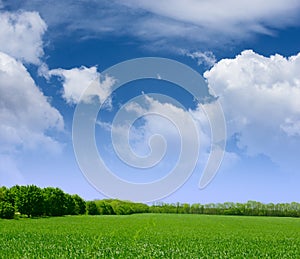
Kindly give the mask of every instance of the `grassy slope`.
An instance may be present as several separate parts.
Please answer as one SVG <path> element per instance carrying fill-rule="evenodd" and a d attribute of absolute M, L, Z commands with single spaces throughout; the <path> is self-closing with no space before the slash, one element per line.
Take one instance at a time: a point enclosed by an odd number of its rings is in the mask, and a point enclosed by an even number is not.
<path fill-rule="evenodd" d="M 300 219 L 292 218 L 252 217 L 222 216 L 188 215 L 144 214 L 142 215 L 120 216 L 80 216 L 52 218 L 9 220 L 0 220 L 0 258 L 110 258 L 226 258 L 300 258 Z"/>

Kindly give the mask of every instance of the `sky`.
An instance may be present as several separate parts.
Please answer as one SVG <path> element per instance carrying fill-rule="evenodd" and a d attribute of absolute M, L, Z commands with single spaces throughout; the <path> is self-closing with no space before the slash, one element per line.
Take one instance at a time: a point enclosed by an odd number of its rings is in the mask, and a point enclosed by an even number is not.
<path fill-rule="evenodd" d="M 110 198 L 129 199 L 146 202 L 182 202 L 194 203 L 243 202 L 254 200 L 265 202 L 300 202 L 300 19 L 300 3 L 296 0 L 239 1 L 235 0 L 164 0 L 160 1 L 130 0 L 29 1 L 0 1 L 0 185 L 7 186 L 33 184 L 43 187 L 50 186 L 58 187 L 71 194 L 76 193 L 88 200 Z M 199 182 L 211 157 L 218 153 L 219 157 L 211 164 L 215 171 L 205 188 L 199 188 Z M 104 177 L 106 168 L 118 183 Z M 125 61 L 139 59 L 137 65 L 131 65 Z M 159 58 L 149 67 L 149 57 Z M 186 85 L 191 85 L 195 92 L 187 91 Z M 132 80 L 121 81 L 119 74 Z M 140 76 L 152 72 L 154 77 Z M 193 81 L 193 76 L 205 79 Z M 93 109 L 97 111 L 91 118 Z M 95 178 L 87 170 L 92 170 Z"/>

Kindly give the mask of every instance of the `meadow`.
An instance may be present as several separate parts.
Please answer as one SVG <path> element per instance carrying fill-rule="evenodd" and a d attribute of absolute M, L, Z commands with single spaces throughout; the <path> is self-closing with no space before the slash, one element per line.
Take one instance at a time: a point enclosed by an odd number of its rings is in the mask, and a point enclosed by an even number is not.
<path fill-rule="evenodd" d="M 121 216 L 112 215 L 106 216 L 72 216 L 41 218 L 21 218 L 17 220 L 0 220 L 0 258 L 136 258 L 300 258 L 300 218 L 294 218 L 233 216 L 188 215 L 184 214 L 178 215 L 174 214 L 137 214 Z"/>

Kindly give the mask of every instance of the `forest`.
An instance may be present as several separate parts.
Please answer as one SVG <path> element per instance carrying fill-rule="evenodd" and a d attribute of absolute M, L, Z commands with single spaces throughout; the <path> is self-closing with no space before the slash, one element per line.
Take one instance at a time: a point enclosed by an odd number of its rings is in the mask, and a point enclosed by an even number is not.
<path fill-rule="evenodd" d="M 115 199 L 109 199 L 86 201 L 77 194 L 72 195 L 65 192 L 58 188 L 51 187 L 41 188 L 35 185 L 19 186 L 17 185 L 10 188 L 4 186 L 0 187 L 0 218 L 11 219 L 21 217 L 39 217 L 73 215 L 127 215 L 139 213 L 161 213 L 184 214 L 232 215 L 249 216 L 267 216 L 290 217 L 300 217 L 300 203 L 296 202 L 286 203 L 263 203 L 256 201 L 249 201 L 245 203 L 237 203 L 231 202 L 202 204 L 198 203 L 192 204 L 176 202 L 171 204 L 160 202 L 154 203 L 150 205 L 142 203 L 138 203 L 129 201 L 123 201 Z"/>

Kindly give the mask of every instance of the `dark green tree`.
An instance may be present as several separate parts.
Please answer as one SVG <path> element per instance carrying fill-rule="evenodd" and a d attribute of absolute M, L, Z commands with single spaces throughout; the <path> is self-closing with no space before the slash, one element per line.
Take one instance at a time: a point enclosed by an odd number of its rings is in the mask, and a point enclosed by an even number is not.
<path fill-rule="evenodd" d="M 43 190 L 43 191 L 45 210 L 45 214 L 48 216 L 61 216 L 65 215 L 66 211 L 66 197 L 64 192 L 60 189 L 58 188 L 48 187 Z"/>
<path fill-rule="evenodd" d="M 65 213 L 63 214 L 68 215 L 76 215 L 75 207 L 76 207 L 75 201 L 71 195 L 66 193 L 65 196 Z"/>
<path fill-rule="evenodd" d="M 86 203 L 79 195 L 75 194 L 76 195 L 72 195 L 72 197 L 75 203 L 75 214 L 78 215 L 82 215 L 86 213 Z"/>
<path fill-rule="evenodd" d="M 8 202 L 4 201 L 0 201 L 0 218 L 9 219 L 13 219 L 15 214 L 15 210 L 13 206 Z"/>
<path fill-rule="evenodd" d="M 34 216 L 39 216 L 43 215 L 44 211 L 44 198 L 42 192 L 42 190 L 38 187 L 34 185 L 29 185 L 27 186 L 22 186 L 18 189 L 15 200 L 15 205 L 19 213 L 26 215 L 29 217 Z"/>
<path fill-rule="evenodd" d="M 96 204 L 95 201 L 88 201 L 86 204 L 86 208 L 88 216 L 89 215 L 97 215 L 101 214 L 99 212 Z"/>
<path fill-rule="evenodd" d="M 1 200 L 5 201 L 9 203 L 14 207 L 15 205 L 15 200 L 17 195 L 20 188 L 21 187 L 17 185 L 10 188 L 8 188 L 4 186 L 0 188 L 0 200 Z"/>

